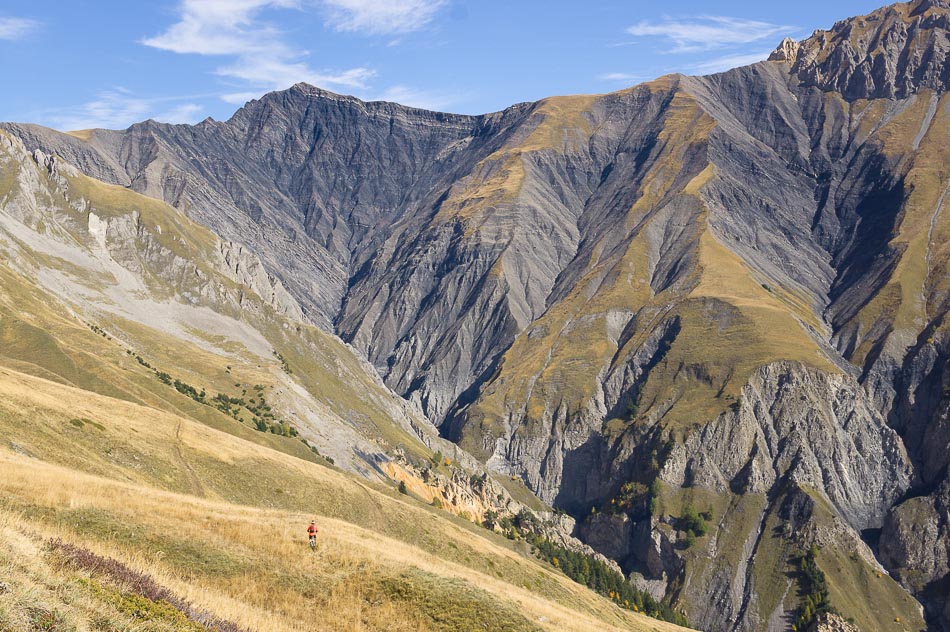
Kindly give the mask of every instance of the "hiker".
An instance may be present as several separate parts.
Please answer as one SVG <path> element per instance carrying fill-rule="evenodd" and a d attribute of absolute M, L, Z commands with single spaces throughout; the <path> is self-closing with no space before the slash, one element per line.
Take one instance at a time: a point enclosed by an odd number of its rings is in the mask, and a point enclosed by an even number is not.
<path fill-rule="evenodd" d="M 316 545 L 316 537 L 318 530 L 314 520 L 312 520 L 307 530 L 310 545 L 311 549 L 314 549 Z"/>

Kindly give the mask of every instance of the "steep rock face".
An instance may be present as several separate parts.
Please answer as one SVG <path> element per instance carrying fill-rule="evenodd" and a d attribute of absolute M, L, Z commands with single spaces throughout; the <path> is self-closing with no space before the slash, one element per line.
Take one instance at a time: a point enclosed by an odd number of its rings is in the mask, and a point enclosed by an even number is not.
<path fill-rule="evenodd" d="M 776 555 L 776 549 L 802 548 L 810 544 L 804 534 L 820 527 L 810 508 L 808 518 L 795 522 L 802 514 L 797 504 L 807 498 L 801 490 L 789 495 L 788 489 L 804 490 L 830 502 L 836 533 L 833 537 L 815 535 L 830 550 L 859 550 L 864 563 L 874 564 L 873 557 L 857 536 L 862 530 L 880 527 L 890 506 L 910 485 L 914 469 L 896 433 L 884 423 L 882 416 L 868 403 L 860 386 L 852 379 L 779 363 L 757 371 L 743 390 L 739 411 L 727 413 L 672 448 L 659 477 L 675 487 L 712 489 L 723 495 L 731 493 L 763 498 L 764 502 L 723 516 L 713 543 L 715 564 L 691 577 L 687 591 L 693 593 L 689 603 L 710 603 L 709 609 L 701 609 L 703 622 L 714 626 L 724 610 L 735 623 L 733 629 L 784 629 L 783 622 L 797 607 L 795 600 L 788 600 L 789 588 L 780 596 L 763 576 L 771 572 L 760 567 L 785 561 L 789 554 Z M 748 534 L 741 547 L 719 546 L 731 531 Z M 874 618 L 890 616 L 880 611 Z M 808 497 L 806 506 L 816 503 Z"/>
<path fill-rule="evenodd" d="M 218 250 L 221 258 L 219 269 L 238 284 L 247 287 L 259 295 L 279 313 L 292 319 L 300 321 L 304 320 L 304 315 L 299 305 L 284 287 L 280 280 L 266 272 L 264 267 L 259 258 L 247 249 L 244 245 L 232 242 L 220 242 Z"/>
<path fill-rule="evenodd" d="M 867 401 L 859 384 L 854 380 L 780 362 L 757 370 L 743 390 L 739 411 L 728 413 L 694 433 L 671 450 L 660 474 L 661 479 L 675 486 L 696 485 L 724 492 L 728 490 L 768 494 L 779 481 L 821 491 L 847 523 L 857 531 L 880 527 L 889 508 L 910 485 L 913 477 L 912 465 L 897 434 Z"/>
<path fill-rule="evenodd" d="M 181 209 L 228 240 L 251 243 L 270 271 L 285 284 L 315 322 L 330 329 L 351 274 L 401 215 L 432 203 L 433 189 L 447 188 L 477 155 L 491 153 L 490 145 L 524 114 L 525 107 L 515 107 L 502 114 L 473 117 L 426 112 L 388 103 L 365 103 L 300 84 L 284 92 L 271 94 L 242 108 L 227 123 L 208 120 L 196 126 L 165 125 L 149 121 L 120 132 L 93 130 L 78 138 L 27 125 L 7 126 L 30 147 L 54 147 L 59 155 L 92 176 L 165 201 Z"/>
<path fill-rule="evenodd" d="M 924 598 L 933 619 L 945 627 L 950 625 L 950 618 L 945 608 L 941 610 L 941 604 L 945 605 L 950 583 L 950 480 L 945 480 L 932 494 L 907 500 L 893 508 L 887 517 L 882 531 L 880 548 L 882 560 L 892 570 L 902 583 Z"/>

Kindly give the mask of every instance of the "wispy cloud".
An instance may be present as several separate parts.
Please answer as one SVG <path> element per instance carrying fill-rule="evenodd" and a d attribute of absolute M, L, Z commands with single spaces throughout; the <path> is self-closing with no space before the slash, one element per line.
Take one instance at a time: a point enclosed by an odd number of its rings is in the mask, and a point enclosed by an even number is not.
<path fill-rule="evenodd" d="M 20 39 L 35 31 L 40 24 L 34 20 L 15 17 L 8 17 L 0 16 L 0 40 L 6 40 L 10 41 Z"/>
<path fill-rule="evenodd" d="M 166 123 L 194 123 L 202 118 L 203 107 L 191 101 L 208 95 L 194 95 L 178 97 L 145 98 L 136 96 L 127 89 L 119 87 L 99 93 L 92 101 L 73 107 L 64 108 L 48 112 L 46 118 L 53 127 L 65 131 L 95 128 L 116 129 L 123 129 L 135 123 L 149 118 Z"/>
<path fill-rule="evenodd" d="M 728 55 L 711 59 L 694 65 L 689 69 L 697 74 L 712 74 L 725 71 L 734 68 L 749 65 L 764 60 L 771 54 L 771 50 L 764 50 L 755 53 Z"/>
<path fill-rule="evenodd" d="M 636 74 L 621 72 L 612 72 L 598 75 L 596 79 L 602 81 L 633 84 L 642 82 L 646 80 L 645 76 Z"/>
<path fill-rule="evenodd" d="M 322 0 L 328 14 L 328 25 L 340 31 L 357 31 L 372 34 L 394 34 L 411 32 L 420 29 L 432 21 L 439 9 L 446 5 L 446 0 Z"/>
<path fill-rule="evenodd" d="M 309 53 L 286 43 L 283 32 L 261 17 L 264 10 L 283 9 L 299 9 L 297 0 L 182 0 L 178 21 L 161 34 L 142 41 L 147 46 L 182 54 L 228 57 L 233 59 L 216 70 L 217 75 L 242 82 L 241 89 L 223 97 L 226 101 L 235 102 L 258 96 L 268 91 L 286 88 L 297 82 L 305 82 L 337 89 L 341 88 L 354 89 L 367 87 L 367 81 L 376 74 L 372 69 L 361 67 L 339 70 L 316 70 L 305 61 Z"/>
<path fill-rule="evenodd" d="M 366 100 L 393 102 L 412 107 L 436 111 L 444 111 L 449 106 L 458 102 L 459 96 L 435 91 L 415 89 L 404 85 L 396 85 L 390 87 L 381 93 L 365 96 Z"/>
<path fill-rule="evenodd" d="M 710 15 L 686 19 L 667 18 L 660 22 L 643 21 L 626 29 L 629 34 L 640 37 L 648 36 L 665 38 L 672 45 L 668 52 L 677 53 L 695 52 L 747 45 L 769 38 L 774 38 L 792 31 L 794 27 L 779 25 L 768 22 L 731 17 Z"/>

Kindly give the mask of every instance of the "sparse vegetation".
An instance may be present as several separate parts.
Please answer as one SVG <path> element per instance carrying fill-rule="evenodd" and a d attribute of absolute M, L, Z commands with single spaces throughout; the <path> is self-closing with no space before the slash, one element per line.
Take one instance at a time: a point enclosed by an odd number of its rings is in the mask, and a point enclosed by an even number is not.
<path fill-rule="evenodd" d="M 87 325 L 93 332 L 110 341 L 112 340 L 112 336 L 107 333 L 107 332 L 97 325 L 92 323 L 87 323 Z"/>
<path fill-rule="evenodd" d="M 281 365 L 283 371 L 289 375 L 292 375 L 293 373 L 287 361 L 283 355 L 275 350 L 273 353 L 276 358 L 280 361 Z M 230 369 L 230 367 L 227 368 Z"/>
<path fill-rule="evenodd" d="M 210 406 L 244 424 L 245 420 L 239 411 L 242 407 L 252 415 L 252 427 L 259 431 L 286 437 L 299 437 L 299 432 L 292 424 L 276 416 L 273 409 L 264 396 L 265 388 L 262 384 L 253 385 L 253 396 L 246 400 L 247 390 L 243 388 L 240 398 L 219 392 L 209 400 L 205 388 L 199 388 L 154 367 L 138 354 L 128 350 L 129 355 L 133 355 L 139 364 L 152 371 L 162 383 L 173 387 L 180 393 L 201 404 Z M 241 387 L 238 382 L 235 387 Z"/>
<path fill-rule="evenodd" d="M 60 539 L 52 539 L 46 542 L 46 551 L 62 566 L 87 572 L 91 576 L 78 579 L 81 584 L 97 597 L 137 620 L 164 622 L 173 625 L 175 629 L 190 632 L 246 632 L 244 629 L 229 621 L 222 620 L 184 600 L 146 574 L 136 571 L 116 560 L 98 555 L 86 548 L 67 543 Z"/>
<path fill-rule="evenodd" d="M 88 425 L 91 426 L 100 432 L 105 431 L 105 427 L 101 424 L 87 418 L 74 418 L 69 420 L 69 424 L 77 428 L 83 428 Z"/>
<path fill-rule="evenodd" d="M 616 495 L 605 502 L 601 510 L 610 513 L 616 514 L 625 513 L 636 519 L 645 518 L 656 513 L 657 509 L 657 500 L 660 494 L 659 481 L 655 479 L 649 486 L 636 481 L 630 481 L 622 485 Z"/>

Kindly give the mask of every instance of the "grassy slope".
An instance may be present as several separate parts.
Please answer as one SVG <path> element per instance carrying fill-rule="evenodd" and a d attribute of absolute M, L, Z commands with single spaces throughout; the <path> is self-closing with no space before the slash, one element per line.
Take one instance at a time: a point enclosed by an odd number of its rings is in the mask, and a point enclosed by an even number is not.
<path fill-rule="evenodd" d="M 708 535 L 698 538 L 691 548 L 681 550 L 690 565 L 691 573 L 682 593 L 695 601 L 705 598 L 704 586 L 716 577 L 733 577 L 746 572 L 744 556 L 754 552 L 755 564 L 749 577 L 757 597 L 749 605 L 765 623 L 777 609 L 794 613 L 801 597 L 800 579 L 794 558 L 802 552 L 796 542 L 800 534 L 792 533 L 780 513 L 784 497 L 780 495 L 770 503 L 763 494 L 720 494 L 704 488 L 673 489 L 663 485 L 658 502 L 658 515 L 674 518 L 681 515 L 687 505 L 699 511 L 710 511 L 712 518 Z M 847 538 L 824 538 L 833 540 L 821 547 L 818 562 L 828 581 L 832 605 L 846 618 L 853 618 L 860 629 L 870 632 L 880 630 L 920 630 L 926 627 L 920 615 L 919 604 L 876 565 L 870 565 L 859 552 L 857 543 Z M 810 523 L 805 529 L 825 533 L 841 532 L 842 526 L 835 521 L 833 508 L 816 493 L 806 490 L 815 502 Z"/>
<path fill-rule="evenodd" d="M 296 629 L 304 623 L 328 630 L 389 629 L 394 630 L 485 629 L 475 624 L 484 619 L 491 629 L 676 629 L 619 609 L 553 571 L 503 539 L 383 488 L 378 488 L 324 466 L 309 463 L 217 431 L 189 419 L 0 368 L 0 525 L 1 550 L 22 550 L 25 554 L 0 556 L 12 592 L 0 598 L 0 629 L 29 615 L 25 604 L 34 602 L 72 622 L 88 622 L 94 610 L 119 621 L 124 614 L 99 607 L 73 572 L 52 566 L 38 547 L 44 538 L 57 535 L 150 573 L 178 594 L 217 615 L 257 629 Z M 307 552 L 303 529 L 312 514 L 321 526 L 321 548 L 315 555 Z"/>

